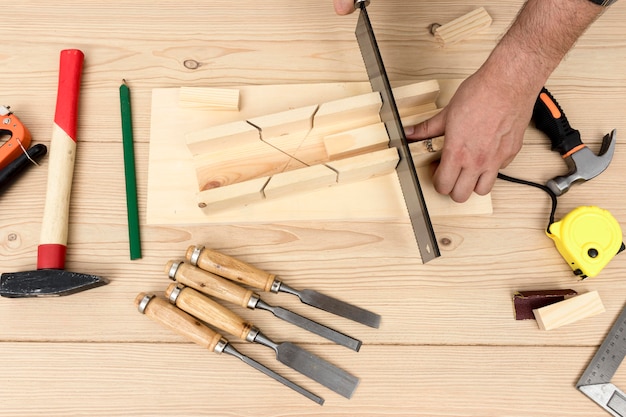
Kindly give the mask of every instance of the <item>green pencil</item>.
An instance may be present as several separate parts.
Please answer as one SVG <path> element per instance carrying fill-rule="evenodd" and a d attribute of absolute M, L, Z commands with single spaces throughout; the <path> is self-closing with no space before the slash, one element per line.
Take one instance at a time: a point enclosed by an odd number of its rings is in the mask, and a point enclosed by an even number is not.
<path fill-rule="evenodd" d="M 132 125 L 132 116 L 130 98 L 130 91 L 124 79 L 122 84 L 119 89 L 120 94 L 121 114 L 123 142 L 125 177 L 127 209 L 130 250 L 130 259 L 133 260 L 141 258 L 141 244 L 139 228 L 139 219 L 137 199 L 136 177 Z"/>

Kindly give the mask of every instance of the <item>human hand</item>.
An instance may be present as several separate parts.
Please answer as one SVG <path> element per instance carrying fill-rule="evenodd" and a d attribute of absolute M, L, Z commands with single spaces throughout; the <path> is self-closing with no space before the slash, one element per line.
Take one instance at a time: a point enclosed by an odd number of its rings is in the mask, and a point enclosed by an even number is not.
<path fill-rule="evenodd" d="M 352 13 L 355 9 L 354 4 L 354 0 L 333 0 L 335 10 L 338 15 L 346 15 Z"/>
<path fill-rule="evenodd" d="M 462 83 L 449 103 L 442 111 L 429 120 L 407 129 L 407 140 L 412 141 L 446 135 L 440 161 L 433 174 L 433 183 L 437 192 L 450 196 L 455 202 L 465 202 L 474 191 L 481 196 L 490 192 L 495 182 L 499 170 L 505 167 L 511 162 L 522 147 L 524 132 L 530 121 L 536 96 L 533 92 L 516 93 L 505 83 L 499 83 L 478 72 Z"/>

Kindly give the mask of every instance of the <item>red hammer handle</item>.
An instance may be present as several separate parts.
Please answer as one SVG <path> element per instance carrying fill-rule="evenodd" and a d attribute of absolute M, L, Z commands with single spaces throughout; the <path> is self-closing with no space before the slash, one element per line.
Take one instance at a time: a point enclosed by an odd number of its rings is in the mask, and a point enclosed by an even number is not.
<path fill-rule="evenodd" d="M 75 160 L 77 140 L 76 134 L 78 111 L 78 102 L 84 55 L 79 49 L 61 50 L 57 98 L 53 129 L 50 146 L 48 177 L 47 187 L 37 265 L 37 269 L 64 269 L 68 229 L 69 207 Z"/>

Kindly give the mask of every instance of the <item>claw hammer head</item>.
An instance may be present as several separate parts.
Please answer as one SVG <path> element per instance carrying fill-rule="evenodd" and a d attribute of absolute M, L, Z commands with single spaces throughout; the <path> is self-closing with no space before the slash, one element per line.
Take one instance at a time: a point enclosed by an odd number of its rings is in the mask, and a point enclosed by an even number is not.
<path fill-rule="evenodd" d="M 598 154 L 595 154 L 584 144 L 563 155 L 563 158 L 569 168 L 569 172 L 565 175 L 556 177 L 545 184 L 557 195 L 560 195 L 566 192 L 573 183 L 581 181 L 587 181 L 592 179 L 605 171 L 612 159 L 614 153 L 616 141 L 616 129 L 604 136 L 601 148 Z"/>

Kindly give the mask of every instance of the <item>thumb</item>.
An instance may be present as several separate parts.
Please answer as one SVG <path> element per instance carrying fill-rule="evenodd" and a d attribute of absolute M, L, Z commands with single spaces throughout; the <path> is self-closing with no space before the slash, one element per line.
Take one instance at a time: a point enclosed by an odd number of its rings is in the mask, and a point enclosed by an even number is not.
<path fill-rule="evenodd" d="M 346 15 L 351 13 L 355 10 L 354 5 L 354 0 L 333 0 L 335 10 L 338 15 Z"/>
<path fill-rule="evenodd" d="M 417 141 L 442 136 L 445 131 L 445 109 L 427 120 L 412 126 L 407 127 L 404 129 L 406 138 L 410 141 Z"/>

